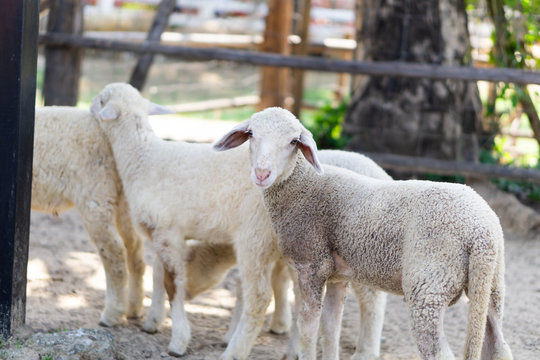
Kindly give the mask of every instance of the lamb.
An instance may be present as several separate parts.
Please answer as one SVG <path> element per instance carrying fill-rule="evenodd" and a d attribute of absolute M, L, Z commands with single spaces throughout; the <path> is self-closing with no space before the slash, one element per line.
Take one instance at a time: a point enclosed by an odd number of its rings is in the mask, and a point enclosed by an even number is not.
<path fill-rule="evenodd" d="M 147 120 L 148 102 L 131 85 L 118 83 L 107 85 L 94 99 L 91 109 L 110 145 L 130 208 L 133 221 L 150 240 L 157 256 L 165 268 L 165 283 L 171 305 L 172 333 L 168 352 L 173 355 L 181 355 L 185 353 L 191 334 L 184 307 L 186 239 L 196 239 L 200 241 L 233 243 L 239 260 L 238 265 L 243 288 L 245 304 L 240 321 L 223 355 L 224 359 L 245 359 L 264 321 L 264 312 L 270 300 L 270 280 L 271 266 L 278 256 L 268 216 L 262 204 L 262 197 L 249 181 L 244 180 L 250 168 L 239 165 L 247 161 L 248 153 L 244 148 L 234 152 L 232 157 L 216 154 L 208 144 L 191 144 L 164 141 L 154 134 Z M 154 332 L 163 317 L 159 307 L 151 306 L 144 327 L 148 331 Z M 239 171 L 224 181 L 215 181 L 225 170 L 232 167 Z"/>
<path fill-rule="evenodd" d="M 279 108 L 267 108 L 235 127 L 214 145 L 215 150 L 231 150 L 249 139 L 251 168 L 250 176 L 254 184 L 262 189 L 265 204 L 278 237 L 278 248 L 297 273 L 302 299 L 297 325 L 299 330 L 300 359 L 315 359 L 316 339 L 321 309 L 323 286 L 328 283 L 327 295 L 335 300 L 336 307 L 323 310 L 322 321 L 323 332 L 336 332 L 339 328 L 339 314 L 342 310 L 344 285 L 346 281 L 368 285 L 394 294 L 403 295 L 408 307 L 412 330 L 422 359 L 455 359 L 443 332 L 443 317 L 446 307 L 457 301 L 464 291 L 470 299 L 468 326 L 464 359 L 512 359 L 512 354 L 503 337 L 502 324 L 504 301 L 504 249 L 503 234 L 497 217 L 484 200 L 467 186 L 423 181 L 387 181 L 370 178 L 336 167 L 321 168 L 312 134 L 289 112 Z"/>
<path fill-rule="evenodd" d="M 112 151 L 135 224 L 148 236 L 164 269 L 165 286 L 171 303 L 172 333 L 168 352 L 173 355 L 181 355 L 185 353 L 190 337 L 190 330 L 183 305 L 186 280 L 185 257 L 187 253 L 185 239 L 196 239 L 216 244 L 223 243 L 233 244 L 236 253 L 244 300 L 240 320 L 221 359 L 246 359 L 263 322 L 265 310 L 270 300 L 270 276 L 273 265 L 280 257 L 268 214 L 264 208 L 262 195 L 249 180 L 248 151 L 244 148 L 234 150 L 226 155 L 217 153 L 207 144 L 174 143 L 161 140 L 153 132 L 147 120 L 148 102 L 131 86 L 119 83 L 107 85 L 93 101 L 91 109 L 112 148 Z M 152 303 L 144 326 L 145 330 L 153 332 L 161 322 L 163 315 L 159 302 Z M 237 170 L 226 179 L 221 179 L 221 175 L 233 168 Z"/>
<path fill-rule="evenodd" d="M 83 224 L 98 252 L 104 266 L 106 277 L 106 298 L 105 307 L 101 315 L 100 324 L 104 326 L 110 326 L 122 323 L 126 315 L 130 317 L 139 317 L 142 312 L 143 289 L 142 284 L 145 267 L 143 260 L 142 238 L 134 229 L 110 147 L 97 123 L 88 110 L 84 110 L 71 107 L 52 106 L 36 108 L 31 208 L 35 210 L 55 214 L 74 207 L 79 211 Z"/>

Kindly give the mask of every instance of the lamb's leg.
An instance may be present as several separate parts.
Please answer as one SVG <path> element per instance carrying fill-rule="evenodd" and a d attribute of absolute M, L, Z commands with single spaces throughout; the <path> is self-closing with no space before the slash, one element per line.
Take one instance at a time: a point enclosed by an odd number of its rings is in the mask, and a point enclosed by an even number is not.
<path fill-rule="evenodd" d="M 358 284 L 352 284 L 359 307 L 360 316 L 359 323 L 360 325 L 356 343 L 356 351 L 350 360 L 374 360 L 380 358 L 380 346 L 386 301 L 387 294 L 385 292 L 373 290 L 365 286 Z"/>
<path fill-rule="evenodd" d="M 328 360 L 335 359 L 339 359 L 339 344 L 342 318 L 344 303 L 346 295 L 347 286 L 346 282 L 335 282 L 327 283 L 321 320 L 322 352 L 322 358 Z"/>
<path fill-rule="evenodd" d="M 505 289 L 504 280 L 504 264 L 502 244 L 494 279 L 487 318 L 486 329 L 482 351 L 482 360 L 509 360 L 513 359 L 511 351 L 503 336 L 502 329 L 502 324 L 504 304 Z"/>
<path fill-rule="evenodd" d="M 116 215 L 116 225 L 119 233 L 123 240 L 127 253 L 127 263 L 129 272 L 128 293 L 129 295 L 127 316 L 131 318 L 138 318 L 142 315 L 143 307 L 144 290 L 143 285 L 143 279 L 146 266 L 143 259 L 144 251 L 143 244 L 143 240 L 140 234 L 136 231 L 131 218 L 128 205 L 123 194 L 119 195 L 119 202 Z"/>
<path fill-rule="evenodd" d="M 164 267 L 159 257 L 156 255 L 153 262 L 153 282 L 152 301 L 145 322 L 143 326 L 143 330 L 149 333 L 155 333 L 157 332 L 165 317 L 165 288 L 164 284 L 165 278 L 164 271 Z"/>
<path fill-rule="evenodd" d="M 272 257 L 272 249 L 262 249 L 264 240 L 259 235 L 259 239 L 261 248 L 254 249 L 250 249 L 250 246 L 238 246 L 237 251 L 238 267 L 242 284 L 243 306 L 241 318 L 227 347 L 221 358 L 223 360 L 241 360 L 247 358 L 253 344 L 261 329 L 264 322 L 265 311 L 268 306 L 271 299 L 271 290 L 270 283 L 271 269 L 272 263 L 276 260 Z M 257 237 L 257 233 L 247 237 L 242 241 L 252 241 L 252 239 Z M 245 233 L 242 235 L 249 235 Z"/>
<path fill-rule="evenodd" d="M 316 359 L 316 347 L 319 324 L 322 308 L 322 295 L 326 279 L 320 277 L 318 269 L 314 270 L 312 264 L 296 266 L 302 302 L 299 308 L 297 324 L 298 330 L 299 360 L 312 360 Z"/>
<path fill-rule="evenodd" d="M 455 358 L 450 348 L 444 333 L 443 324 L 444 314 L 447 307 L 451 300 L 456 297 L 458 293 L 452 293 L 447 289 L 450 287 L 458 288 L 445 279 L 434 277 L 432 272 L 419 268 L 411 267 L 413 268 L 404 268 L 402 272 L 409 274 L 410 278 L 403 281 L 403 288 L 411 323 L 412 333 L 416 341 L 420 354 L 423 359 L 449 360 L 454 360 Z"/>
<path fill-rule="evenodd" d="M 292 321 L 291 309 L 288 297 L 289 281 L 290 279 L 286 264 L 282 258 L 275 263 L 272 273 L 271 281 L 274 297 L 275 307 L 270 326 L 270 331 L 277 334 L 282 334 L 290 329 Z M 240 280 L 237 278 L 236 287 L 236 301 L 232 316 L 231 324 L 227 333 L 224 338 L 225 343 L 229 343 L 235 331 L 241 316 L 243 305 L 242 286 Z"/>
<path fill-rule="evenodd" d="M 451 360 L 455 359 L 445 337 L 442 324 L 446 306 L 440 302 L 444 299 L 440 297 L 426 296 L 431 298 L 424 301 L 420 299 L 415 299 L 408 305 L 411 322 L 412 332 L 416 340 L 419 351 L 423 359 Z"/>
<path fill-rule="evenodd" d="M 290 282 L 290 278 L 288 273 L 287 264 L 281 257 L 275 264 L 272 273 L 271 282 L 274 296 L 275 306 L 274 312 L 270 326 L 270 331 L 276 334 L 282 334 L 286 332 L 290 329 L 292 320 L 291 308 L 288 300 L 288 293 Z"/>
<path fill-rule="evenodd" d="M 228 344 L 231 340 L 237 327 L 241 317 L 243 310 L 243 305 L 244 301 L 242 293 L 242 284 L 239 278 L 236 278 L 236 298 L 231 319 L 231 323 L 227 332 L 224 338 L 224 342 Z"/>
<path fill-rule="evenodd" d="M 494 307 L 490 305 L 488 313 L 485 336 L 482 351 L 482 360 L 512 360 L 513 358 L 511 351 L 508 345 L 505 341 L 502 332 L 502 322 Z"/>
<path fill-rule="evenodd" d="M 191 337 L 190 327 L 184 307 L 185 277 L 186 272 L 185 267 L 185 242 L 180 231 L 174 231 L 174 229 L 166 229 L 156 228 L 152 233 L 152 244 L 154 249 L 165 267 L 165 287 L 168 294 L 171 307 L 172 333 L 169 345 L 169 354 L 173 356 L 180 356 L 184 354 L 186 350 Z"/>
<path fill-rule="evenodd" d="M 291 277 L 293 284 L 294 296 L 295 294 L 294 310 L 293 312 L 294 316 L 291 331 L 290 339 L 286 354 L 283 358 L 283 360 L 293 360 L 297 359 L 300 351 L 299 348 L 298 330 L 297 323 L 297 319 L 300 307 L 301 301 L 301 294 L 298 282 L 296 271 L 289 269 L 289 273 Z"/>
<path fill-rule="evenodd" d="M 101 259 L 104 267 L 106 278 L 106 294 L 105 309 L 103 310 L 99 324 L 103 326 L 113 326 L 124 322 L 127 308 L 127 296 L 126 292 L 127 276 L 126 256 L 124 246 L 117 233 L 113 221 L 113 209 L 108 209 L 95 207 L 87 209 L 83 207 L 78 207 L 83 221 L 83 224 L 96 248 Z"/>

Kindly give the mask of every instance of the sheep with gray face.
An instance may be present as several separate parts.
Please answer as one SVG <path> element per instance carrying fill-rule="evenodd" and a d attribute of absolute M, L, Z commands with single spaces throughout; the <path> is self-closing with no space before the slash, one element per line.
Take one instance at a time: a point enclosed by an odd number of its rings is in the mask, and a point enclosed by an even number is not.
<path fill-rule="evenodd" d="M 83 224 L 97 250 L 104 266 L 106 277 L 106 295 L 105 308 L 101 314 L 100 325 L 112 326 L 123 322 L 126 315 L 130 317 L 139 317 L 142 312 L 144 263 L 143 258 L 142 238 L 135 230 L 131 221 L 129 210 L 118 175 L 110 147 L 97 123 L 88 110 L 62 106 L 36 108 L 31 209 L 48 213 L 58 213 L 75 207 L 81 216 Z"/>
<path fill-rule="evenodd" d="M 302 303 L 298 320 L 301 359 L 315 359 L 316 338 L 321 314 L 322 291 L 325 283 L 336 284 L 328 289 L 337 299 L 341 298 L 345 281 L 366 284 L 394 294 L 403 295 L 408 307 L 412 331 L 423 359 L 455 359 L 444 335 L 442 326 L 445 309 L 466 292 L 470 300 L 469 315 L 464 359 L 512 359 L 511 351 L 502 336 L 502 322 L 504 299 L 504 247 L 502 230 L 497 217 L 481 197 L 467 186 L 423 181 L 383 181 L 361 176 L 343 169 L 328 167 L 324 175 L 317 156 L 316 145 L 311 135 L 290 112 L 279 108 L 269 108 L 258 113 L 233 129 L 214 145 L 215 150 L 227 150 L 249 140 L 252 181 L 263 190 L 264 202 L 278 237 L 279 249 L 297 273 L 302 296 Z M 344 305 L 341 301 L 332 311 L 338 314 Z M 323 313 L 323 319 L 333 318 Z"/>

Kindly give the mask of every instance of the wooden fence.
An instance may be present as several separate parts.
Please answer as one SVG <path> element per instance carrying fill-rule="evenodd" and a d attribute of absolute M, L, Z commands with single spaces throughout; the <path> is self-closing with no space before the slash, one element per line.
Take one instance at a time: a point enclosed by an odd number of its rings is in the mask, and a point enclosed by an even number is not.
<path fill-rule="evenodd" d="M 221 60 L 263 66 L 285 67 L 297 69 L 378 76 L 415 77 L 434 79 L 450 79 L 472 81 L 506 82 L 520 84 L 540 84 L 540 72 L 511 69 L 487 68 L 393 62 L 373 62 L 351 61 L 304 56 L 285 55 L 219 48 L 202 48 L 183 46 L 167 45 L 150 41 L 140 42 L 124 41 L 57 33 L 49 33 L 39 35 L 39 42 L 44 45 L 67 48 L 89 48 L 110 51 L 124 51 L 142 54 L 159 54 L 167 56 L 200 61 Z M 386 169 L 403 170 L 418 173 L 426 172 L 438 174 L 455 174 L 485 178 L 505 178 L 540 183 L 540 172 L 531 170 L 481 164 L 476 164 L 383 154 L 369 154 Z"/>
<path fill-rule="evenodd" d="M 513 69 L 493 68 L 479 68 L 459 66 L 420 64 L 401 62 L 374 62 L 352 61 L 305 56 L 283 55 L 250 51 L 218 48 L 201 48 L 182 46 L 165 45 L 158 42 L 144 42 L 140 43 L 100 38 L 93 38 L 57 33 L 48 33 L 39 36 L 39 43 L 51 46 L 61 46 L 67 49 L 72 47 L 97 49 L 113 51 L 124 51 L 144 54 L 149 53 L 200 61 L 223 60 L 262 66 L 269 66 L 295 68 L 309 70 L 378 76 L 415 77 L 434 79 L 450 79 L 476 81 L 481 80 L 495 82 L 505 82 L 521 84 L 540 84 L 540 73 L 536 72 Z"/>

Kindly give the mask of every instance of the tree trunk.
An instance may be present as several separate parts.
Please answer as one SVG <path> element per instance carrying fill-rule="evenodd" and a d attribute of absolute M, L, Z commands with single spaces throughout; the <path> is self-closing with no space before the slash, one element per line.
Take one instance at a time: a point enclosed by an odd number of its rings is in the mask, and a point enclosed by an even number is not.
<path fill-rule="evenodd" d="M 292 16 L 293 12 L 292 1 L 286 0 L 270 0 L 268 3 L 268 14 L 266 19 L 266 23 L 263 43 L 261 47 L 261 51 L 278 53 L 284 55 L 290 55 L 290 46 L 288 42 L 288 37 L 291 33 L 292 25 Z M 268 107 L 277 106 L 285 108 L 289 106 L 287 99 L 289 96 L 289 84 L 290 70 L 287 68 L 282 68 L 263 66 L 261 68 L 260 92 L 261 100 L 259 105 L 259 109 L 263 109 Z"/>
<path fill-rule="evenodd" d="M 82 48 L 71 47 L 73 48 L 51 46 L 45 46 L 45 69 L 43 91 L 44 102 L 46 106 L 55 105 L 61 105 L 76 106 L 78 98 L 78 89 L 83 53 Z M 66 0 L 62 1 L 54 1 L 50 2 L 50 9 L 47 30 L 50 33 L 64 33 L 76 35 L 81 35 L 83 30 L 83 2 L 80 0 Z"/>
<path fill-rule="evenodd" d="M 311 0 L 304 0 L 299 2 L 301 8 L 300 12 L 301 16 L 298 21 L 299 27 L 297 30 L 297 34 L 301 39 L 301 43 L 292 48 L 293 55 L 304 56 L 308 55 L 309 45 L 309 28 L 311 16 Z M 303 101 L 304 79 L 304 69 L 292 69 L 292 94 L 294 101 L 292 109 L 292 113 L 299 119 Z"/>
<path fill-rule="evenodd" d="M 158 8 L 152 25 L 147 37 L 147 41 L 152 42 L 160 42 L 162 34 L 167 27 L 170 16 L 174 9 L 177 0 L 162 0 Z M 140 91 L 141 91 L 145 84 L 150 67 L 153 61 L 154 55 L 149 53 L 140 56 L 130 78 L 129 83 Z"/>
<path fill-rule="evenodd" d="M 475 82 L 448 80 L 433 80 L 417 78 L 372 77 L 360 83 L 353 95 L 345 120 L 344 133 L 351 136 L 350 148 L 358 151 L 392 153 L 403 155 L 430 157 L 443 159 L 475 161 L 477 157 L 480 123 L 481 103 Z M 358 22 L 357 36 L 358 44 L 357 60 L 394 61 L 436 64 L 462 65 L 470 63 L 469 39 L 464 0 L 417 0 L 358 0 L 357 11 L 363 17 Z"/>

